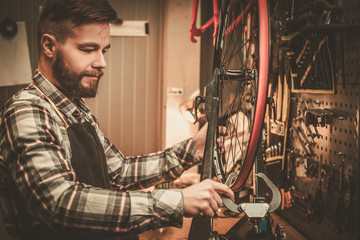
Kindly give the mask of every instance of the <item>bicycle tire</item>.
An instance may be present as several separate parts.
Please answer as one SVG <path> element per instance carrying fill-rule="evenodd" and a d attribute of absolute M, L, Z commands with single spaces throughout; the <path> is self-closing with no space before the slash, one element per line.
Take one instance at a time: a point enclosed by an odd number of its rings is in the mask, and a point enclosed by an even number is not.
<path fill-rule="evenodd" d="M 264 118 L 267 94 L 270 49 L 268 0 L 261 0 L 238 1 L 223 0 L 218 27 L 218 35 L 216 39 L 213 68 L 219 72 L 218 93 L 219 100 L 217 125 L 225 125 L 229 131 L 222 143 L 226 151 L 222 154 L 218 147 L 214 146 L 214 171 L 220 181 L 225 182 L 227 174 L 235 171 L 239 175 L 230 187 L 234 191 L 240 191 L 244 186 L 252 169 L 258 148 Z M 241 15 L 243 20 L 236 21 Z M 219 135 L 209 136 L 216 139 Z"/>

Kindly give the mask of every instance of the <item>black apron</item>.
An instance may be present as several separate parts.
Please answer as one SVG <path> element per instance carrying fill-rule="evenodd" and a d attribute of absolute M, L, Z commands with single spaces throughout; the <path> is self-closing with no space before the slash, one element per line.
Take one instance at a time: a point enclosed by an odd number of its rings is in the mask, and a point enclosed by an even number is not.
<path fill-rule="evenodd" d="M 63 121 L 66 127 L 70 143 L 72 153 L 71 164 L 76 174 L 78 181 L 92 186 L 106 189 L 110 189 L 110 180 L 108 175 L 106 159 L 103 147 L 97 134 L 95 129 L 85 116 L 85 123 L 68 124 L 53 102 L 44 94 L 45 96 Z M 83 239 L 90 240 L 100 239 L 98 240 L 113 239 L 135 240 L 138 239 L 138 235 L 132 233 L 114 236 L 106 235 L 108 234 L 84 233 L 76 233 L 74 232 L 68 235 L 57 232 L 49 227 L 43 222 L 40 226 L 36 227 L 32 231 L 32 236 L 26 239 L 66 240 L 73 239 L 79 240 Z M 36 89 L 42 92 L 37 86 L 33 83 Z"/>
<path fill-rule="evenodd" d="M 69 139 L 72 153 L 71 164 L 75 171 L 77 177 L 79 181 L 93 186 L 102 188 L 106 189 L 110 189 L 110 181 L 107 170 L 107 165 L 103 147 L 98 137 L 94 127 L 90 124 L 91 123 L 87 121 L 82 123 L 71 124 L 67 129 Z"/>

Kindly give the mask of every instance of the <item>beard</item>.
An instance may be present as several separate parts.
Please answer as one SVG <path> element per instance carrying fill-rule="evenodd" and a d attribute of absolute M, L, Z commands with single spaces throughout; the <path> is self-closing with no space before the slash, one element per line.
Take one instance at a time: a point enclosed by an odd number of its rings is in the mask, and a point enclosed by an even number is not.
<path fill-rule="evenodd" d="M 56 54 L 56 59 L 52 67 L 52 72 L 53 76 L 59 83 L 63 92 L 67 96 L 82 98 L 88 98 L 95 97 L 97 93 L 98 86 L 100 78 L 103 76 L 103 72 L 101 69 L 99 70 L 83 71 L 79 73 L 72 70 L 66 65 L 63 53 L 60 49 Z M 98 80 L 89 82 L 90 87 L 86 87 L 81 84 L 81 81 L 84 76 L 94 76 L 98 77 Z"/>

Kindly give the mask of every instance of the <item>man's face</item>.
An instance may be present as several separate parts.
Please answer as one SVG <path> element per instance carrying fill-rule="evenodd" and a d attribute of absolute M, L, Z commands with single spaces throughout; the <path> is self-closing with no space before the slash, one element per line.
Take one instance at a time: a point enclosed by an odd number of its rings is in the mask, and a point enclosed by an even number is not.
<path fill-rule="evenodd" d="M 104 55 L 110 47 L 110 30 L 108 24 L 92 23 L 73 28 L 73 35 L 67 38 L 56 51 L 54 61 L 52 67 L 53 77 L 55 78 L 64 94 L 70 98 L 75 97 L 95 97 L 100 79 L 103 74 L 103 70 L 106 66 Z"/>

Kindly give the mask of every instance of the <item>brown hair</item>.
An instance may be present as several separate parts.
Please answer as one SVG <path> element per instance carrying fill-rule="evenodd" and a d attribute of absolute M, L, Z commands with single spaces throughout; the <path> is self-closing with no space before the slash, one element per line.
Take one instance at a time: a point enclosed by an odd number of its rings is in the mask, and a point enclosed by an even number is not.
<path fill-rule="evenodd" d="M 54 35 L 58 41 L 63 41 L 72 34 L 72 28 L 81 25 L 91 23 L 115 23 L 117 20 L 117 14 L 107 0 L 47 0 L 45 3 L 40 16 L 40 20 L 38 26 L 38 39 L 39 49 L 41 49 L 40 44 L 42 35 L 46 33 Z"/>

